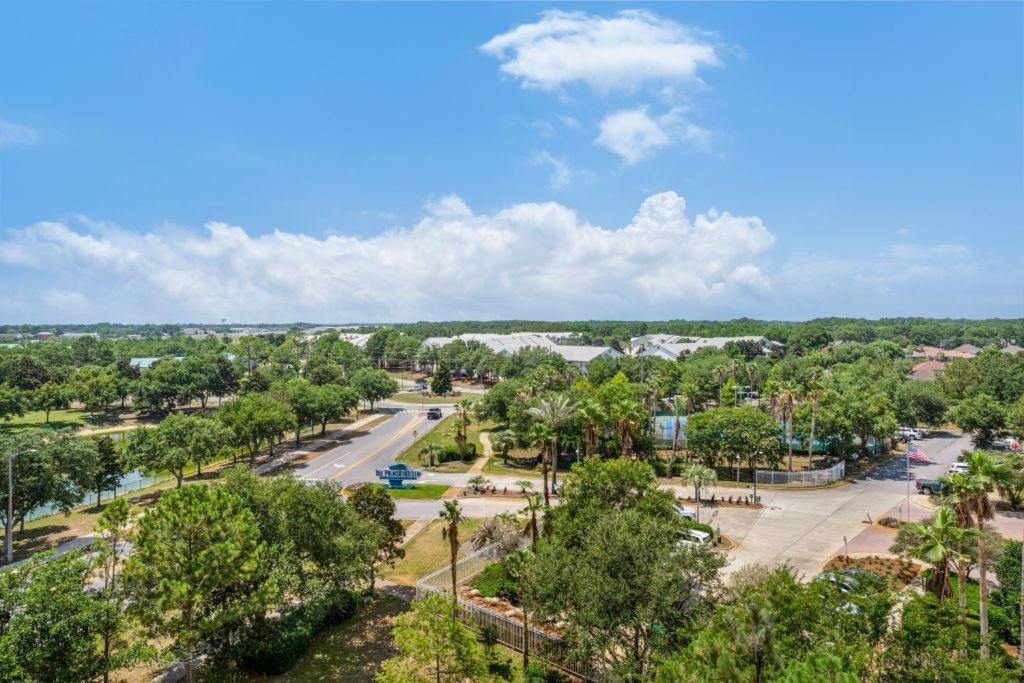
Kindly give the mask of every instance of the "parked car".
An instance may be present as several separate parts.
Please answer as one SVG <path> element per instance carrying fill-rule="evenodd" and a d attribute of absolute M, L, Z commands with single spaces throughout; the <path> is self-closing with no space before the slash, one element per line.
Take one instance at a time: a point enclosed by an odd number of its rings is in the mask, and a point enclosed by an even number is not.
<path fill-rule="evenodd" d="M 969 468 L 967 462 L 956 462 L 951 464 L 948 470 L 949 473 L 963 474 L 967 473 Z"/>
<path fill-rule="evenodd" d="M 928 479 L 917 479 L 915 482 L 915 487 L 918 492 L 930 495 L 941 493 L 943 493 L 948 489 L 948 485 L 941 481 Z"/>
<path fill-rule="evenodd" d="M 419 389 L 426 389 L 429 385 L 426 379 L 421 378 L 414 381 L 414 385 Z"/>
<path fill-rule="evenodd" d="M 442 419 L 443 415 L 441 408 L 434 408 L 428 409 L 427 414 L 427 419 L 432 420 L 438 420 Z"/>
<path fill-rule="evenodd" d="M 1021 445 L 1015 438 L 1004 438 L 996 440 L 993 444 L 993 448 L 996 450 L 1009 451 L 1016 452 L 1021 450 Z"/>
<path fill-rule="evenodd" d="M 692 521 L 696 521 L 696 513 L 691 509 L 679 504 L 674 504 L 673 509 L 680 518 Z"/>

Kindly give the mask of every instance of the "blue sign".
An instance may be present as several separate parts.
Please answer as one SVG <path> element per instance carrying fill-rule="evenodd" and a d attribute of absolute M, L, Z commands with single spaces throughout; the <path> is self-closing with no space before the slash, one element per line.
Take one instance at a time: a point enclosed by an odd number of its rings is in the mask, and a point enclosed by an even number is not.
<path fill-rule="evenodd" d="M 406 488 L 405 481 L 413 481 L 423 476 L 421 471 L 412 469 L 406 465 L 401 463 L 397 464 L 393 464 L 386 468 L 378 469 L 374 472 L 380 480 L 387 480 L 387 486 L 390 488 Z"/>

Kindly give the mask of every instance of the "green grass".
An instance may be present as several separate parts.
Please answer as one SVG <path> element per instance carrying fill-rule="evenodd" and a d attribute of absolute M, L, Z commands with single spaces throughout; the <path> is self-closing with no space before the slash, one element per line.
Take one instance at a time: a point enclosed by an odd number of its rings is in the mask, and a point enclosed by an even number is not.
<path fill-rule="evenodd" d="M 409 609 L 409 603 L 397 595 L 380 592 L 373 602 L 361 607 L 349 621 L 327 629 L 316 638 L 308 651 L 287 674 L 271 678 L 251 677 L 249 681 L 372 681 L 382 661 L 398 654 L 391 631 L 395 618 Z"/>
<path fill-rule="evenodd" d="M 442 446 L 455 445 L 454 422 L 454 416 L 450 415 L 444 419 L 430 431 L 407 448 L 397 457 L 396 462 L 405 463 L 418 468 L 428 469 L 432 471 L 456 473 L 466 472 L 473 463 L 469 462 L 455 461 L 446 463 L 430 468 L 425 466 L 419 455 L 424 448 L 432 443 Z M 483 448 L 479 436 L 482 429 L 486 429 L 488 425 L 474 421 L 467 430 L 467 444 L 475 444 L 477 456 L 482 456 Z"/>
<path fill-rule="evenodd" d="M 447 541 L 442 539 L 441 532 L 443 522 L 435 519 L 410 541 L 405 545 L 406 555 L 392 568 L 388 568 L 382 573 L 382 577 L 401 584 L 412 586 L 419 579 L 449 562 L 449 546 Z M 459 526 L 459 538 L 462 543 L 466 543 L 481 520 L 477 519 L 465 519 Z"/>
<path fill-rule="evenodd" d="M 50 412 L 50 421 L 47 425 L 45 421 L 46 416 L 44 411 L 35 411 L 27 412 L 23 417 L 14 417 L 7 421 L 0 422 L 0 428 L 8 431 L 15 432 L 34 427 L 44 427 L 54 429 L 73 427 L 78 427 L 86 424 L 93 415 L 81 409 L 71 409 L 69 410 L 55 410 Z"/>
<path fill-rule="evenodd" d="M 412 404 L 435 405 L 453 404 L 464 398 L 468 398 L 471 400 L 478 400 L 470 395 L 463 396 L 459 395 L 455 396 L 441 396 L 423 395 L 417 392 L 401 392 L 391 397 L 394 401 Z"/>
<path fill-rule="evenodd" d="M 412 489 L 385 489 L 392 498 L 405 499 L 436 499 L 441 497 L 450 487 L 444 484 L 433 484 L 425 483 L 423 484 L 414 484 Z M 380 488 L 381 484 L 375 482 L 374 487 Z"/>

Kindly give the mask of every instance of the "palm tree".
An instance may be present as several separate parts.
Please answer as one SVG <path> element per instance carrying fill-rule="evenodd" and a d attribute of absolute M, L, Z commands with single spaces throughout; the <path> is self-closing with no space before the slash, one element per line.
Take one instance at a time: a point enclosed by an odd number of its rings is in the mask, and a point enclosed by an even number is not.
<path fill-rule="evenodd" d="M 976 536 L 978 532 L 972 529 L 963 529 L 957 526 L 956 512 L 948 506 L 940 506 L 935 509 L 935 514 L 930 523 L 916 523 L 911 526 L 912 531 L 920 538 L 920 542 L 910 550 L 910 555 L 929 562 L 933 568 L 926 587 L 941 600 L 951 595 L 952 591 L 949 582 L 949 564 L 952 560 L 958 563 L 966 559 L 961 551 L 965 539 Z"/>
<path fill-rule="evenodd" d="M 788 470 L 793 471 L 792 422 L 793 414 L 798 403 L 799 389 L 792 381 L 784 381 L 780 382 L 772 382 L 767 389 L 769 397 L 769 410 L 778 419 L 782 420 L 785 425 L 788 457 Z"/>
<path fill-rule="evenodd" d="M 577 408 L 576 404 L 571 398 L 564 394 L 555 394 L 542 397 L 537 404 L 526 411 L 531 417 L 545 424 L 550 428 L 551 436 L 550 442 L 552 471 L 552 487 L 557 489 L 557 475 L 559 450 L 558 435 L 560 427 L 575 417 Z"/>
<path fill-rule="evenodd" d="M 427 466 L 432 467 L 436 466 L 439 456 L 443 453 L 444 449 L 439 444 L 431 443 L 426 446 L 421 450 L 419 455 L 422 462 Z"/>
<path fill-rule="evenodd" d="M 464 458 L 467 439 L 467 432 L 468 428 L 472 423 L 472 417 L 471 410 L 472 404 L 468 399 L 464 399 L 456 405 L 453 423 L 455 430 L 455 439 L 460 455 Z"/>
<path fill-rule="evenodd" d="M 508 463 L 508 454 L 510 449 L 515 446 L 517 441 L 515 433 L 510 430 L 504 430 L 494 435 L 492 439 L 492 446 L 497 448 L 501 453 L 504 463 L 507 467 Z"/>
<path fill-rule="evenodd" d="M 700 505 L 701 501 L 700 494 L 702 489 L 717 482 L 718 477 L 715 470 L 699 463 L 693 462 L 689 462 L 684 465 L 682 473 L 682 478 L 685 483 L 689 483 L 694 485 L 696 505 L 696 518 L 699 523 L 700 517 Z"/>
<path fill-rule="evenodd" d="M 684 408 L 688 423 L 690 415 L 693 411 L 695 402 L 699 389 L 693 382 L 686 382 L 681 385 L 673 401 L 675 417 L 671 455 L 668 468 L 668 478 L 672 479 L 672 472 L 677 451 L 682 424 L 679 417 L 680 405 Z"/>
<path fill-rule="evenodd" d="M 529 442 L 537 446 L 540 452 L 540 456 L 542 468 L 543 488 L 545 506 L 549 505 L 549 487 L 548 483 L 549 471 L 549 456 L 548 445 L 552 438 L 551 431 L 547 424 L 538 423 L 531 426 L 528 435 Z"/>
<path fill-rule="evenodd" d="M 964 474 L 952 473 L 939 478 L 950 487 L 951 501 L 957 520 L 958 527 L 962 529 L 970 529 L 973 524 L 973 517 L 970 494 L 971 484 L 969 480 Z M 957 562 L 958 584 L 958 599 L 959 621 L 966 627 L 967 613 L 967 606 L 966 597 L 968 564 L 966 555 L 962 553 Z"/>
<path fill-rule="evenodd" d="M 444 502 L 443 508 L 438 515 L 446 523 L 442 528 L 442 539 L 448 541 L 450 554 L 450 567 L 452 594 L 452 610 L 453 618 L 455 617 L 458 598 L 457 593 L 457 562 L 460 545 L 458 525 L 464 518 L 460 507 L 457 501 L 448 500 Z"/>
<path fill-rule="evenodd" d="M 974 451 L 966 454 L 965 458 L 968 466 L 967 477 L 967 498 L 978 532 L 979 605 L 979 618 L 981 641 L 981 659 L 989 659 L 988 631 L 988 585 L 987 580 L 986 541 L 984 535 L 984 521 L 994 518 L 994 509 L 988 494 L 1002 481 L 1008 476 L 1009 472 L 1002 461 L 983 451 Z"/>
<path fill-rule="evenodd" d="M 526 496 L 528 491 L 532 490 L 534 486 L 532 482 L 528 480 L 517 480 L 514 485 L 520 488 L 521 495 Z"/>
<path fill-rule="evenodd" d="M 620 445 L 621 457 L 626 457 L 632 445 L 634 432 L 643 419 L 643 408 L 641 404 L 629 399 L 623 398 L 613 403 L 610 409 L 610 415 L 615 424 Z"/>
<path fill-rule="evenodd" d="M 542 509 L 541 497 L 538 495 L 525 495 L 527 506 L 523 511 L 528 513 L 530 517 L 528 522 L 527 529 L 531 539 L 531 545 L 535 550 L 539 539 L 539 528 L 537 518 L 537 512 Z"/>
<path fill-rule="evenodd" d="M 821 399 L 824 395 L 824 388 L 819 381 L 817 373 L 814 373 L 810 379 L 804 387 L 803 396 L 811 402 L 811 421 L 808 448 L 808 469 L 812 467 L 816 422 Z"/>
<path fill-rule="evenodd" d="M 517 550 L 523 535 L 515 517 L 509 512 L 498 514 L 483 520 L 474 531 L 471 537 L 471 543 L 474 549 L 479 550 L 493 545 L 499 558 L 505 558 Z"/>
<path fill-rule="evenodd" d="M 599 435 L 607 421 L 607 416 L 601 405 L 593 399 L 585 399 L 579 405 L 577 415 L 582 423 L 584 435 L 585 455 L 588 458 L 594 455 L 597 451 Z"/>

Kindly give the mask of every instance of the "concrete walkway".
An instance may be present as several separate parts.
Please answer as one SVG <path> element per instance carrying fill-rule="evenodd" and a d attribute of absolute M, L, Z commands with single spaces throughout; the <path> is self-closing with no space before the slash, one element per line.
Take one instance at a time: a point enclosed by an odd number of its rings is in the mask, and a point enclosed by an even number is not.
<path fill-rule="evenodd" d="M 489 460 L 492 456 L 493 450 L 488 433 L 482 430 L 479 435 L 479 439 L 483 449 L 482 457 L 481 455 L 466 472 L 472 475 L 482 473 L 484 468 Z"/>

